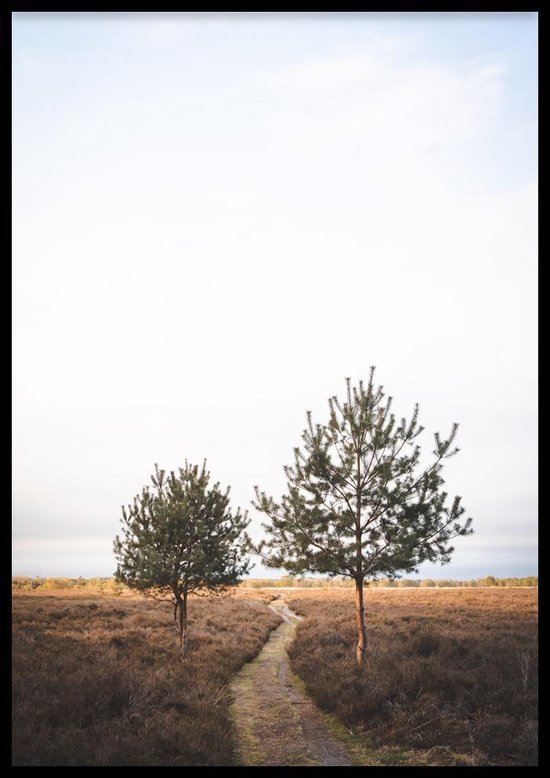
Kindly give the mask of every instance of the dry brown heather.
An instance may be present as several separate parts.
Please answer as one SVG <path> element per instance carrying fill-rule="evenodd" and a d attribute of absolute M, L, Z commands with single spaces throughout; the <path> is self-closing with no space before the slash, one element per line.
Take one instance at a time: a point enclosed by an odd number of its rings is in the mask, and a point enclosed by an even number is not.
<path fill-rule="evenodd" d="M 337 715 L 347 726 L 366 734 L 367 740 L 377 746 L 390 745 L 419 750 L 441 764 L 536 765 L 537 646 L 536 641 L 537 589 L 375 590 L 366 591 L 366 608 L 370 630 L 369 663 L 366 673 L 354 666 L 356 637 L 353 593 L 346 590 L 287 592 L 289 606 L 307 618 L 298 627 L 295 641 L 290 649 L 291 665 L 321 707 Z"/>
<path fill-rule="evenodd" d="M 169 604 L 138 598 L 117 598 L 48 591 L 13 596 L 13 764 L 34 766 L 65 765 L 129 766 L 136 765 L 230 765 L 234 747 L 229 710 L 229 683 L 234 672 L 256 655 L 280 619 L 259 600 L 269 601 L 274 595 L 253 593 L 248 597 L 236 599 L 193 599 L 190 604 L 190 654 L 184 663 L 178 658 L 178 643 Z"/>

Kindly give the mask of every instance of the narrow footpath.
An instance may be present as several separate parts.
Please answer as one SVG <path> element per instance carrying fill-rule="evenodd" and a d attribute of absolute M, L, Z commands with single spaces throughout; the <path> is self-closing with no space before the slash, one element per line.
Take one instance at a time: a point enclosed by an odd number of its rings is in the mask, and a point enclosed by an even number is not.
<path fill-rule="evenodd" d="M 290 669 L 286 646 L 292 641 L 297 622 L 301 618 L 290 610 L 281 598 L 270 603 L 270 607 L 283 618 L 283 623 L 274 631 L 258 656 L 238 673 L 232 685 L 234 699 L 233 714 L 238 737 L 238 747 L 237 760 L 240 765 L 253 766 L 348 766 L 352 763 L 344 747 L 328 729 L 322 715 L 311 699 L 300 690 Z"/>

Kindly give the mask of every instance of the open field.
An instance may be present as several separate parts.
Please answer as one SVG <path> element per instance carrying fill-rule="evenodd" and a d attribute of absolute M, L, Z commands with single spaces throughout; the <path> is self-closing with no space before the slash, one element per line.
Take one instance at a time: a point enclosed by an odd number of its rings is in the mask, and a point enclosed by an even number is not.
<path fill-rule="evenodd" d="M 70 590 L 39 589 L 13 595 L 13 759 L 15 766 L 78 765 L 125 766 L 229 765 L 235 762 L 239 749 L 230 685 L 240 667 L 256 656 L 281 620 L 266 604 L 278 598 L 303 616 L 289 650 L 291 667 L 319 706 L 339 719 L 366 747 L 364 764 L 532 765 L 536 763 L 537 589 L 375 589 L 365 592 L 370 641 L 367 673 L 361 673 L 355 666 L 355 620 L 353 592 L 348 589 L 237 589 L 226 599 L 192 598 L 190 605 L 190 654 L 182 663 L 170 605 L 135 596 L 125 590 L 114 596 L 80 586 Z M 296 704 L 302 692 L 282 683 L 278 699 L 269 699 L 269 684 L 259 678 L 259 707 L 269 715 L 259 750 L 275 753 L 283 741 L 294 749 L 300 729 L 276 711 L 291 710 L 295 719 L 305 703 Z M 270 639 L 263 665 L 275 663 L 275 644 Z M 285 668 L 283 643 L 277 665 Z"/>
<path fill-rule="evenodd" d="M 431 753 L 435 763 L 457 765 L 536 765 L 537 701 L 536 589 L 374 590 L 366 592 L 366 607 L 369 629 L 369 663 L 366 674 L 355 667 L 356 630 L 353 592 L 342 590 L 316 590 L 284 594 L 290 607 L 305 617 L 290 648 L 291 666 L 321 708 L 336 715 L 347 727 L 365 735 L 366 741 L 377 747 L 389 745 Z"/>
<path fill-rule="evenodd" d="M 190 653 L 184 664 L 178 656 L 178 644 L 170 604 L 137 598 L 46 591 L 32 594 L 16 594 L 13 599 L 13 764 L 34 766 L 63 765 L 129 766 L 134 765 L 224 765 L 232 762 L 234 748 L 232 724 L 229 713 L 230 696 L 228 685 L 235 671 L 258 653 L 273 628 L 281 621 L 260 599 L 271 600 L 273 595 L 253 593 L 239 600 L 193 598 L 190 603 Z"/>

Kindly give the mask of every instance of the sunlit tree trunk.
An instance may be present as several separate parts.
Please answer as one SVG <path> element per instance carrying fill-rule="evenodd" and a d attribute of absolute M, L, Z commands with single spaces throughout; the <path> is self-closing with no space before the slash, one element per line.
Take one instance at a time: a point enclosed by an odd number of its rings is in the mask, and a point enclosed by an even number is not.
<path fill-rule="evenodd" d="M 188 650 L 187 621 L 187 591 L 185 591 L 180 606 L 180 626 L 181 644 L 181 648 L 182 656 L 185 656 Z"/>
<path fill-rule="evenodd" d="M 357 652 L 356 654 L 358 666 L 364 666 L 366 661 L 367 639 L 367 633 L 364 606 L 364 595 L 363 580 L 356 578 L 356 615 L 358 634 Z"/>
<path fill-rule="evenodd" d="M 362 498 L 361 491 L 361 479 L 362 473 L 360 451 L 359 445 L 356 454 L 356 481 L 357 485 L 356 500 L 355 533 L 356 549 L 355 547 L 356 559 L 355 579 L 356 591 L 356 615 L 358 634 L 358 639 L 356 655 L 357 663 L 359 667 L 363 667 L 366 661 L 367 637 L 364 608 L 364 589 L 363 556 L 362 521 L 361 512 Z"/>
<path fill-rule="evenodd" d="M 178 618 L 178 624 L 180 639 L 182 657 L 186 656 L 188 649 L 187 622 L 187 600 L 188 594 L 185 590 L 182 596 L 178 594 L 176 598 L 176 611 Z"/>

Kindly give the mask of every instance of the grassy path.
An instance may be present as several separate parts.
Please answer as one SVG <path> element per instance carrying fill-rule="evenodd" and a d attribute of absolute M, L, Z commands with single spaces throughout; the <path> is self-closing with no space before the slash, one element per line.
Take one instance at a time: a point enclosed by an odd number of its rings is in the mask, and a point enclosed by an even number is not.
<path fill-rule="evenodd" d="M 283 622 L 273 633 L 258 656 L 240 671 L 233 682 L 232 689 L 235 700 L 233 710 L 239 745 L 237 760 L 239 764 L 250 766 L 348 766 L 353 763 L 344 746 L 326 726 L 324 718 L 310 698 L 306 696 L 290 670 L 286 647 L 291 640 L 299 617 L 288 609 L 283 599 L 272 602 L 271 607 L 283 618 Z"/>

